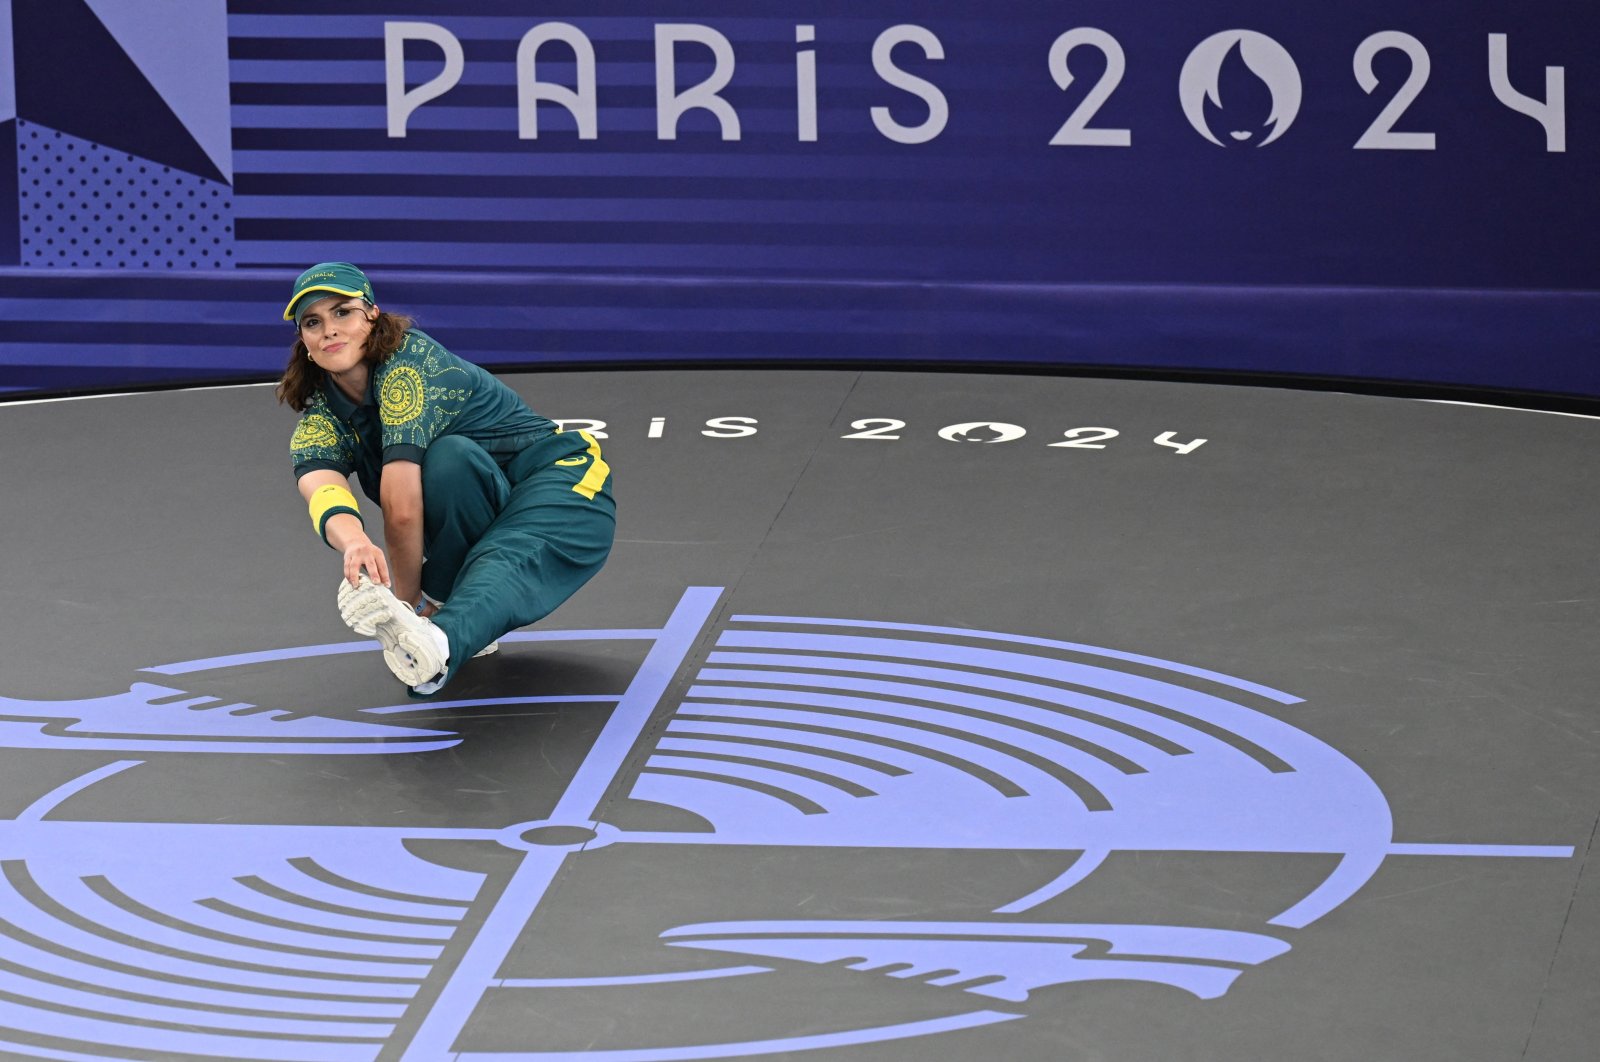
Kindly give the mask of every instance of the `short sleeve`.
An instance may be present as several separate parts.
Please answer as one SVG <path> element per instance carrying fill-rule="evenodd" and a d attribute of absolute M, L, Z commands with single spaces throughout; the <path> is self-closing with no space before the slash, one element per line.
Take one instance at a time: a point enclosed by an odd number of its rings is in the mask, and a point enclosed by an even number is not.
<path fill-rule="evenodd" d="M 472 396 L 472 378 L 460 362 L 428 337 L 412 333 L 400 350 L 382 365 L 377 383 L 377 396 L 381 426 L 384 463 L 399 459 L 421 462 L 423 453 L 436 438 L 448 433 Z"/>
<path fill-rule="evenodd" d="M 314 406 L 302 414 L 291 439 L 290 449 L 296 477 L 316 469 L 331 469 L 348 476 L 355 468 L 355 441 L 348 429 L 322 407 Z"/>

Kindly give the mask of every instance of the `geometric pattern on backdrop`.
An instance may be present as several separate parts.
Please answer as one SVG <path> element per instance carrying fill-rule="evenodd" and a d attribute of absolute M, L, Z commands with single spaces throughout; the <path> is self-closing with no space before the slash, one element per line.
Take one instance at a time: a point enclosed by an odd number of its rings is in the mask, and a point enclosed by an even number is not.
<path fill-rule="evenodd" d="M 231 267 L 233 254 L 233 194 L 230 186 L 25 120 L 17 121 L 20 242 L 20 264 L 27 267 L 211 269 Z"/>

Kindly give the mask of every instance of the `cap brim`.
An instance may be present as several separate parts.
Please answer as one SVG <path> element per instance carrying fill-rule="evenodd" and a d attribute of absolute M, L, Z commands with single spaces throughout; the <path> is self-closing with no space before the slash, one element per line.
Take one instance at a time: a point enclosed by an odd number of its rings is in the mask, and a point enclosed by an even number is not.
<path fill-rule="evenodd" d="M 292 312 L 294 307 L 308 294 L 321 291 L 348 297 L 366 297 L 365 292 L 361 291 L 324 285 L 315 285 L 296 292 L 286 307 L 283 316 L 284 320 L 291 321 L 295 319 Z"/>

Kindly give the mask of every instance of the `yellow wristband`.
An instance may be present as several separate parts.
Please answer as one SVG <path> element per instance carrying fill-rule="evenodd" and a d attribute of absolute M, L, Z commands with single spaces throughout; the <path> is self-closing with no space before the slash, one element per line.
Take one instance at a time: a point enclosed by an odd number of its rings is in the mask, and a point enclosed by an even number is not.
<path fill-rule="evenodd" d="M 327 543 L 326 524 L 329 518 L 340 513 L 347 513 L 361 520 L 358 506 L 355 498 L 346 486 L 339 484 L 328 484 L 315 489 L 309 500 L 309 512 L 312 523 L 320 537 Z"/>

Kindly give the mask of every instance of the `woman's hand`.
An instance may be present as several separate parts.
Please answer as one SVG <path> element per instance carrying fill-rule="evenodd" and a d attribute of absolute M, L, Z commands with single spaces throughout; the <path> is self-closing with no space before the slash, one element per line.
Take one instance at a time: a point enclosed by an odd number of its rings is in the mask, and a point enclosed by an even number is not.
<path fill-rule="evenodd" d="M 391 582 L 387 561 L 383 552 L 363 534 L 359 539 L 348 542 L 343 548 L 343 562 L 344 576 L 354 587 L 358 582 L 360 574 L 364 568 L 372 581 L 388 586 Z"/>

